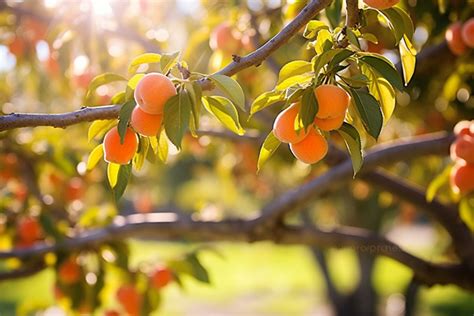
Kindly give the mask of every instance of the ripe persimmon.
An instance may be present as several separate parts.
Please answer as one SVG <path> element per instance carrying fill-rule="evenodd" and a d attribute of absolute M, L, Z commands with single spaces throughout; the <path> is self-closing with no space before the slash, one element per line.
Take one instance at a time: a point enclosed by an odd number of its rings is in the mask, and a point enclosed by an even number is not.
<path fill-rule="evenodd" d="M 72 258 L 69 258 L 60 265 L 58 272 L 58 276 L 61 281 L 66 284 L 73 284 L 78 282 L 80 278 L 81 274 L 81 269 L 77 262 L 76 262 L 74 258 L 70 257 Z"/>
<path fill-rule="evenodd" d="M 308 164 L 313 164 L 319 161 L 326 156 L 328 149 L 328 145 L 326 140 L 315 128 L 309 128 L 307 136 L 303 140 L 299 142 L 294 144 L 290 144 L 290 149 L 294 156 L 301 161 Z"/>
<path fill-rule="evenodd" d="M 462 35 L 462 39 L 466 45 L 470 47 L 470 48 L 474 48 L 474 16 L 464 23 L 461 34 Z"/>
<path fill-rule="evenodd" d="M 142 78 L 137 85 L 134 92 L 134 97 L 136 102 L 144 112 L 151 114 L 162 114 L 164 111 L 164 107 L 167 101 L 173 96 L 177 94 L 176 88 L 168 77 L 159 73 L 149 73 Z"/>
<path fill-rule="evenodd" d="M 400 1 L 398 0 L 364 0 L 364 3 L 373 8 L 382 10 L 390 8 L 397 4 Z"/>
<path fill-rule="evenodd" d="M 131 128 L 127 128 L 124 139 L 123 143 L 121 143 L 119 132 L 117 127 L 114 127 L 105 135 L 103 144 L 104 150 L 104 157 L 107 162 L 115 163 L 120 164 L 128 164 L 133 157 L 137 150 L 138 146 L 138 142 L 137 137 L 135 133 Z"/>
<path fill-rule="evenodd" d="M 458 193 L 465 194 L 470 193 L 468 192 L 474 191 L 474 164 L 467 164 L 463 162 L 458 163 L 452 168 L 450 176 L 450 182 L 454 191 Z"/>
<path fill-rule="evenodd" d="M 118 290 L 116 295 L 117 299 L 126 311 L 127 315 L 132 316 L 138 316 L 140 313 L 142 297 L 135 287 L 136 286 L 130 285 L 122 285 Z"/>
<path fill-rule="evenodd" d="M 462 26 L 461 22 L 457 22 L 453 24 L 446 30 L 445 34 L 445 38 L 447 42 L 449 48 L 452 53 L 459 56 L 463 54 L 467 49 L 466 45 L 463 41 L 462 36 Z"/>
<path fill-rule="evenodd" d="M 142 135 L 147 136 L 156 136 L 160 130 L 163 120 L 163 115 L 159 114 L 153 115 L 155 114 L 150 114 L 144 111 L 137 105 L 132 112 L 131 117 L 131 125 L 135 131 Z"/>
<path fill-rule="evenodd" d="M 451 144 L 450 151 L 451 157 L 453 161 L 462 160 L 466 161 L 467 163 L 474 164 L 474 137 L 464 134 L 466 135 L 459 135 L 455 141 Z"/>
<path fill-rule="evenodd" d="M 303 128 L 297 132 L 295 129 L 295 120 L 299 112 L 301 106 L 301 102 L 296 102 L 291 105 L 280 113 L 275 120 L 273 126 L 273 131 L 275 136 L 281 141 L 287 143 L 297 143 L 302 140 L 306 136 L 307 132 L 305 132 Z"/>
<path fill-rule="evenodd" d="M 36 219 L 32 217 L 23 217 L 18 221 L 17 225 L 17 229 L 18 235 L 23 244 L 27 244 L 31 245 L 42 237 L 42 230 L 40 225 Z"/>
<path fill-rule="evenodd" d="M 328 131 L 335 130 L 341 127 L 344 121 L 345 115 L 341 115 L 333 118 L 321 119 L 316 117 L 314 121 L 317 126 L 322 130 L 324 131 Z"/>
<path fill-rule="evenodd" d="M 172 274 L 171 270 L 166 267 L 158 267 L 153 273 L 151 276 L 151 284 L 154 288 L 158 289 L 162 288 L 168 284 L 170 283 L 173 278 L 173 274 Z"/>
<path fill-rule="evenodd" d="M 26 45 L 24 39 L 17 36 L 15 36 L 12 41 L 8 44 L 9 51 L 17 58 L 19 58 L 23 56 L 25 52 L 26 48 Z"/>
<path fill-rule="evenodd" d="M 335 118 L 345 114 L 350 102 L 350 97 L 348 93 L 343 89 L 335 85 L 328 84 L 324 85 L 321 85 L 315 88 L 314 93 L 316 98 L 318 102 L 318 111 L 316 117 L 320 119 Z"/>
<path fill-rule="evenodd" d="M 457 123 L 454 128 L 454 134 L 457 135 L 470 135 L 474 137 L 474 121 L 472 121 L 462 120 Z M 472 128 L 472 133 L 471 131 Z"/>
<path fill-rule="evenodd" d="M 241 49 L 242 43 L 238 35 L 238 33 L 229 23 L 225 22 L 216 27 L 211 33 L 209 43 L 210 47 L 214 50 L 221 50 L 229 54 L 235 54 Z"/>

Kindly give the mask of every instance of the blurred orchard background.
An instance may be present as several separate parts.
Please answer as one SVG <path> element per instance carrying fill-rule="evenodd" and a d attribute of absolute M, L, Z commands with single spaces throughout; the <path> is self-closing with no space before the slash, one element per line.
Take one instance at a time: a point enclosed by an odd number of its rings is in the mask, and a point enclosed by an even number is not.
<path fill-rule="evenodd" d="M 49 267 L 32 275 L 0 281 L 0 315 L 59 315 L 69 313 L 89 313 L 97 297 L 101 301 L 94 313 L 102 316 L 106 310 L 117 308 L 116 288 L 130 277 L 115 261 L 120 259 L 130 272 L 163 264 L 174 269 L 192 256 L 205 271 L 193 276 L 183 275 L 159 291 L 160 306 L 153 315 L 357 315 L 341 307 L 369 304 L 374 305 L 378 315 L 404 315 L 408 305 L 411 315 L 473 315 L 474 295 L 453 285 L 417 286 L 412 283 L 413 271 L 392 259 L 361 254 L 350 248 L 318 249 L 305 246 L 282 246 L 271 242 L 245 243 L 232 242 L 192 243 L 185 240 L 171 242 L 130 238 L 111 241 L 109 252 L 102 251 L 103 263 L 100 272 L 84 272 L 83 286 L 64 295 L 58 289 L 54 255 L 48 254 L 44 260 Z M 108 224 L 118 215 L 176 210 L 180 215 L 207 221 L 218 221 L 228 218 L 253 218 L 267 202 L 330 168 L 324 164 L 306 165 L 294 159 L 288 149 L 281 149 L 257 175 L 256 168 L 260 141 L 186 135 L 180 153 L 171 144 L 167 162 L 145 163 L 141 171 L 136 171 L 121 201 L 117 205 L 109 188 L 104 162 L 90 172 L 86 170 L 87 155 L 99 142 L 87 141 L 88 122 L 62 129 L 47 127 L 25 128 L 0 132 L 0 250 L 7 251 L 18 246 L 15 220 L 24 215 L 39 216 L 43 230 L 47 236 L 69 236 Z M 2 1 L 0 5 L 0 111 L 5 114 L 15 112 L 62 113 L 80 109 L 90 82 L 97 74 L 111 72 L 126 75 L 129 62 L 136 56 L 146 52 L 167 53 L 179 52 L 191 70 L 206 74 L 216 72 L 232 60 L 231 53 L 210 49 L 209 37 L 213 28 L 225 21 L 232 24 L 245 44 L 235 54 L 246 55 L 273 36 L 301 10 L 307 1 L 299 0 L 67 0 Z M 413 44 L 422 55 L 412 81 L 403 93 L 397 92 L 395 113 L 383 130 L 378 142 L 440 131 L 451 131 L 456 122 L 474 117 L 472 53 L 462 57 L 452 56 L 444 42 L 444 32 L 452 22 L 472 16 L 474 4 L 471 0 L 402 0 L 398 5 L 408 11 L 415 24 Z M 334 189 L 306 206 L 310 219 L 322 227 L 355 226 L 373 230 L 428 260 L 447 260 L 454 255 L 447 233 L 415 206 L 356 178 Z M 292 60 L 311 58 L 304 39 L 300 33 L 275 52 L 266 62 L 237 73 L 236 78 L 243 88 L 248 103 L 275 86 L 280 66 Z M 447 157 L 425 156 L 391 165 L 390 170 L 425 188 L 450 163 Z M 367 28 L 378 37 L 379 43 L 362 42 L 363 49 L 382 54 L 397 64 L 399 56 L 392 33 L 376 16 L 369 16 L 371 21 Z M 249 136 L 256 131 L 269 132 L 274 118 L 281 108 L 276 105 L 246 124 Z M 124 88 L 124 83 L 118 82 L 98 87 L 91 106 L 109 105 L 113 95 Z M 94 271 L 94 247 L 75 253 L 85 271 Z M 0 259 L 0 271 L 8 272 L 25 264 L 19 258 Z M 320 18 L 331 23 L 340 19 L 338 4 L 330 15 L 321 14 Z M 202 128 L 222 128 L 213 118 L 202 117 Z M 48 212 L 33 201 L 39 189 Z M 359 287 L 369 291 L 363 297 L 352 295 Z M 368 140 L 366 147 L 376 144 Z"/>

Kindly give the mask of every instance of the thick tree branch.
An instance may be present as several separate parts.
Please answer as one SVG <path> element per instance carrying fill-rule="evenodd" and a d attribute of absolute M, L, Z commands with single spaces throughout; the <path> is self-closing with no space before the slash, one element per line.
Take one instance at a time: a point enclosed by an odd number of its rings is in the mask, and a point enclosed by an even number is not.
<path fill-rule="evenodd" d="M 359 22 L 359 11 L 358 0 L 346 0 L 346 26 L 349 27 L 354 28 Z"/>
<path fill-rule="evenodd" d="M 203 222 L 184 220 L 179 220 L 175 213 L 158 213 L 154 214 L 137 214 L 124 217 L 118 217 L 113 224 L 105 228 L 88 232 L 52 245 L 40 244 L 31 248 L 15 249 L 10 252 L 0 252 L 0 258 L 7 258 L 14 257 L 24 259 L 40 256 L 50 252 L 79 250 L 89 247 L 95 247 L 99 244 L 130 237 L 166 240 L 184 240 L 197 242 L 220 241 L 235 241 L 250 242 L 270 240 L 280 244 L 302 244 L 325 248 L 330 247 L 349 247 L 358 252 L 367 252 L 374 255 L 382 255 L 393 259 L 411 268 L 414 272 L 418 280 L 428 285 L 439 284 L 455 284 L 466 289 L 474 290 L 474 277 L 464 266 L 455 264 L 433 264 L 418 258 L 406 252 L 395 244 L 382 237 L 362 229 L 346 227 L 325 230 L 295 226 L 278 226 L 258 234 L 253 233 L 257 223 L 255 220 L 230 220 L 219 222 Z"/>

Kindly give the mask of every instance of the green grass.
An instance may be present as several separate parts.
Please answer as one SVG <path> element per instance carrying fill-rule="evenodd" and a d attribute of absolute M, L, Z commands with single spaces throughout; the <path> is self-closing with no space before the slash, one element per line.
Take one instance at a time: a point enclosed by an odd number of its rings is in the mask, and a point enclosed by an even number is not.
<path fill-rule="evenodd" d="M 213 285 L 206 285 L 185 277 L 183 279 L 184 291 L 174 284 L 163 290 L 163 307 L 156 315 L 178 316 L 191 314 L 195 316 L 212 314 L 223 315 L 263 315 L 290 316 L 305 315 L 327 305 L 325 297 L 325 287 L 319 269 L 315 266 L 310 250 L 301 246 L 279 246 L 264 242 L 252 244 L 242 244 L 220 243 L 214 246 L 224 258 L 210 251 L 201 252 L 200 258 L 204 266 L 208 268 Z M 13 315 L 12 311 L 16 305 L 18 313 L 53 303 L 52 290 L 54 279 L 53 271 L 45 271 L 27 279 L 0 282 L 0 315 Z M 453 286 L 437 287 L 421 290 L 420 312 L 424 315 L 471 315 L 474 310 L 474 296 L 461 291 Z M 386 297 L 394 293 L 402 292 L 411 277 L 410 270 L 390 259 L 380 257 L 375 264 L 374 285 L 378 293 Z M 165 261 L 181 254 L 190 249 L 190 245 L 136 241 L 131 241 L 131 265 L 137 265 L 144 261 L 152 263 Z M 355 254 L 348 250 L 330 250 L 329 255 L 330 272 L 340 290 L 347 291 L 354 287 L 358 280 Z M 106 282 L 107 288 L 103 295 L 104 299 L 113 299 L 113 292 L 119 281 L 112 272 Z"/>

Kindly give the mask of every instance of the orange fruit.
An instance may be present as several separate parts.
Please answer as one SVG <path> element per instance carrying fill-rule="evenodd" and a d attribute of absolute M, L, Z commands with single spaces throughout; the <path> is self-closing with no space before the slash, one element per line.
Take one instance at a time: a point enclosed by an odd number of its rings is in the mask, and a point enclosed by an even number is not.
<path fill-rule="evenodd" d="M 458 56 L 463 54 L 467 49 L 466 44 L 463 42 L 462 37 L 462 24 L 459 22 L 457 22 L 453 24 L 446 30 L 445 34 L 445 38 L 447 42 L 449 48 L 453 54 L 458 55 Z"/>
<path fill-rule="evenodd" d="M 474 16 L 467 21 L 463 24 L 461 35 L 462 35 L 462 39 L 466 45 L 470 47 L 470 48 L 474 48 Z"/>
<path fill-rule="evenodd" d="M 345 115 L 341 115 L 341 116 L 334 117 L 334 118 L 320 119 L 316 117 L 314 121 L 317 126 L 322 130 L 324 131 L 328 131 L 335 130 L 341 127 L 344 121 Z"/>
<path fill-rule="evenodd" d="M 42 237 L 42 230 L 40 225 L 36 219 L 32 217 L 22 217 L 17 224 L 17 231 L 20 239 L 26 243 L 30 244 L 38 240 Z"/>
<path fill-rule="evenodd" d="M 465 194 L 469 193 L 474 191 L 474 164 L 458 163 L 452 168 L 450 176 L 450 182 L 454 191 L 458 193 Z"/>
<path fill-rule="evenodd" d="M 126 311 L 127 315 L 132 316 L 137 316 L 140 314 L 141 304 L 142 299 L 140 294 L 137 290 L 134 285 L 122 285 L 118 290 L 116 295 L 117 299 Z"/>
<path fill-rule="evenodd" d="M 300 142 L 294 144 L 290 144 L 290 149 L 294 156 L 301 161 L 308 164 L 313 164 L 319 161 L 325 157 L 327 153 L 328 149 L 328 145 L 326 140 L 318 131 L 313 128 L 309 128 L 308 135 Z"/>
<path fill-rule="evenodd" d="M 171 270 L 165 267 L 158 267 L 153 273 L 151 276 L 151 283 L 154 288 L 159 289 L 165 286 L 170 283 L 173 278 L 173 274 L 172 274 Z"/>
<path fill-rule="evenodd" d="M 452 144 L 450 148 L 451 159 L 454 161 L 459 160 L 463 160 L 470 164 L 474 164 L 474 137 L 467 135 L 459 135 L 455 141 Z"/>
<path fill-rule="evenodd" d="M 176 88 L 175 87 L 170 79 L 164 75 L 159 73 L 148 73 L 138 83 L 134 92 L 134 97 L 137 104 L 143 111 L 154 115 L 163 113 L 166 102 L 173 96 L 177 94 Z"/>
<path fill-rule="evenodd" d="M 159 114 L 155 115 L 154 114 L 150 114 L 144 111 L 137 105 L 132 112 L 131 117 L 131 125 L 135 131 L 142 135 L 147 136 L 156 136 L 160 130 L 163 120 L 163 115 Z"/>
<path fill-rule="evenodd" d="M 135 133 L 131 128 L 127 128 L 124 139 L 123 143 L 120 142 L 120 136 L 117 127 L 114 127 L 105 135 L 103 143 L 104 149 L 104 157 L 107 162 L 115 163 L 120 164 L 128 164 L 133 157 L 137 150 L 138 146 L 138 142 L 137 137 Z"/>
<path fill-rule="evenodd" d="M 281 112 L 274 121 L 273 128 L 274 135 L 281 141 L 287 143 L 296 143 L 300 141 L 305 137 L 307 133 L 302 129 L 298 131 L 295 130 L 295 120 L 299 112 L 301 104 L 302 103 L 298 102 L 292 104 L 286 109 Z"/>
<path fill-rule="evenodd" d="M 364 3 L 373 8 L 382 10 L 390 8 L 397 4 L 400 1 L 398 0 L 364 0 Z"/>
<path fill-rule="evenodd" d="M 345 114 L 350 102 L 350 97 L 348 93 L 343 89 L 335 85 L 328 84 L 324 85 L 321 85 L 315 88 L 314 93 L 316 98 L 318 102 L 318 111 L 316 117 L 320 119 L 335 118 Z"/>
<path fill-rule="evenodd" d="M 81 269 L 79 265 L 77 263 L 74 258 L 70 258 L 63 262 L 60 266 L 58 272 L 59 279 L 64 283 L 67 284 L 73 284 L 78 282 L 80 278 L 81 274 Z"/>
<path fill-rule="evenodd" d="M 237 32 L 229 23 L 225 22 L 216 27 L 211 33 L 209 43 L 210 47 L 214 50 L 221 50 L 229 54 L 237 54 L 241 47 L 242 43 Z"/>

